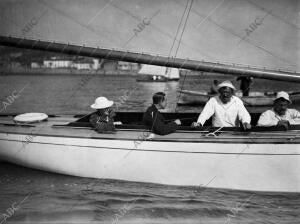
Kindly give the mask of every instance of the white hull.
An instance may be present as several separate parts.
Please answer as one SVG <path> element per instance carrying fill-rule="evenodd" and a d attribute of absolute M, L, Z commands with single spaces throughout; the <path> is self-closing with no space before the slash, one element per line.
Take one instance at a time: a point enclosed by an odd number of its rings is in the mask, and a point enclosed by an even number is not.
<path fill-rule="evenodd" d="M 267 144 L 261 143 L 257 144 L 205 142 L 185 142 L 143 141 L 134 151 L 134 140 L 98 139 L 71 137 L 35 136 L 30 143 L 26 141 L 26 134 L 10 134 L 0 133 L 0 158 L 24 166 L 52 172 L 83 177 L 118 179 L 122 180 L 155 183 L 173 185 L 188 185 L 256 191 L 300 192 L 300 149 L 299 144 Z M 21 151 L 23 142 L 26 142 Z"/>

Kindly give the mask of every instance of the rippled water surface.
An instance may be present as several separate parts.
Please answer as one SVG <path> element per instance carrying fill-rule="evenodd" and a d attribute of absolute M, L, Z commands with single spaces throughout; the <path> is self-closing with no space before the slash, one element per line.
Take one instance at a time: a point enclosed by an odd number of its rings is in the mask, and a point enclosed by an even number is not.
<path fill-rule="evenodd" d="M 49 223 L 53 222 L 66 223 L 227 223 L 300 223 L 300 194 L 289 194 L 269 193 L 236 191 L 198 187 L 181 187 L 110 180 L 101 180 L 66 176 L 28 169 L 5 163 L 0 163 L 1 186 L 0 199 L 0 210 L 3 215 L 12 204 L 24 201 L 14 215 L 7 219 L 7 223 Z"/>

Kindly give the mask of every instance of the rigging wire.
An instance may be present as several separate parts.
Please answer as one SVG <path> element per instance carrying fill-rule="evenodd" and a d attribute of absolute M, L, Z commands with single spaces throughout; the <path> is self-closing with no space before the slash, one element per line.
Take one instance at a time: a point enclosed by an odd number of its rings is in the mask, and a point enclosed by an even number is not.
<path fill-rule="evenodd" d="M 182 16 L 181 15 L 180 21 L 177 28 L 176 33 L 173 40 L 172 45 L 169 52 L 168 57 L 168 62 L 170 62 L 172 51 L 175 45 L 177 38 L 179 34 L 180 29 L 182 25 L 184 18 L 188 8 L 189 2 L 189 0 L 187 0 Z M 165 71 L 165 75 L 167 76 L 167 73 L 172 71 L 167 67 Z M 164 92 L 166 92 L 167 87 L 168 87 L 166 82 L 166 85 L 164 89 Z M 176 57 L 177 51 L 177 49 L 175 55 L 174 57 Z"/>
<path fill-rule="evenodd" d="M 192 5 L 194 0 L 191 0 L 189 11 L 188 11 L 184 26 L 183 27 L 183 28 L 179 41 L 175 54 L 174 58 L 175 57 L 177 56 L 177 53 L 179 49 L 183 35 L 184 32 L 187 24 L 188 19 L 191 9 Z"/>
<path fill-rule="evenodd" d="M 170 51 L 168 55 L 169 59 L 170 58 L 172 50 L 176 42 L 176 41 L 180 28 L 185 14 L 188 6 L 189 0 L 188 0 L 183 13 L 181 17 L 179 25 L 178 25 L 176 33 L 174 37 L 172 45 L 170 49 Z"/>
<path fill-rule="evenodd" d="M 174 58 L 175 57 L 176 57 L 180 46 L 183 35 L 184 34 L 187 23 L 189 16 L 193 3 L 194 0 L 191 0 L 190 2 L 190 6 L 187 14 L 183 28 L 181 34 L 178 45 L 176 50 Z M 187 72 L 186 72 L 184 77 L 183 82 L 180 88 L 179 94 L 177 98 L 175 109 L 175 113 L 177 110 L 177 108 L 178 102 L 180 98 L 182 89 L 183 89 L 186 78 Z"/>

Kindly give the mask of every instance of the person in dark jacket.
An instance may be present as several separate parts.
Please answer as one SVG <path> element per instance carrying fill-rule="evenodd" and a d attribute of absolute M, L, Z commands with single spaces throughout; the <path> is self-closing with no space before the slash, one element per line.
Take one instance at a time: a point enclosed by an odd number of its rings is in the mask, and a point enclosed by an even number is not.
<path fill-rule="evenodd" d="M 174 121 L 167 123 L 166 123 L 164 118 L 162 114 L 161 114 L 159 110 L 163 109 L 167 106 L 167 101 L 165 97 L 165 93 L 161 92 L 158 92 L 153 95 L 153 103 L 146 111 L 143 116 L 143 121 L 144 123 L 150 131 L 156 134 L 161 135 L 166 135 L 175 132 L 178 128 L 179 125 L 181 125 L 181 122 L 178 118 Z"/>
<path fill-rule="evenodd" d="M 250 77 L 241 76 L 239 77 L 235 80 L 240 81 L 240 89 L 242 92 L 244 97 L 245 96 L 249 96 L 250 87 L 253 81 L 253 79 L 254 78 Z"/>
<path fill-rule="evenodd" d="M 115 113 L 113 109 L 111 108 L 114 103 L 113 101 L 109 101 L 106 97 L 98 97 L 95 101 L 95 103 L 91 105 L 91 108 L 98 110 L 90 116 L 89 121 L 92 127 L 99 133 L 115 133 L 114 119 Z"/>
<path fill-rule="evenodd" d="M 218 93 L 218 87 L 219 83 L 218 80 L 213 80 L 212 87 L 211 85 L 210 92 L 209 93 L 213 95 L 219 94 Z"/>

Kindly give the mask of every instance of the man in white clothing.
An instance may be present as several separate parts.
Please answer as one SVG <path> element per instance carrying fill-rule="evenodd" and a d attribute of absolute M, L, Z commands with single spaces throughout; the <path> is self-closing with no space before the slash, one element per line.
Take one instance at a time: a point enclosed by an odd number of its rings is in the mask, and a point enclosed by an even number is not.
<path fill-rule="evenodd" d="M 212 127 L 238 127 L 240 122 L 242 123 L 244 129 L 250 129 L 251 127 L 250 123 L 251 119 L 250 115 L 244 106 L 243 102 L 237 97 L 233 95 L 235 88 L 230 81 L 223 81 L 218 87 L 219 95 L 211 98 L 206 104 L 203 110 L 198 118 L 197 122 L 192 124 L 192 127 L 203 126 L 206 120 L 212 117 Z"/>
<path fill-rule="evenodd" d="M 284 129 L 289 129 L 290 124 L 300 124 L 300 112 L 294 109 L 288 109 L 288 106 L 292 103 L 287 92 L 282 91 L 277 93 L 274 103 L 273 109 L 268 110 L 261 114 L 261 115 L 258 122 L 258 126 L 282 126 L 286 128 Z M 299 119 L 297 122 L 297 118 Z"/>

